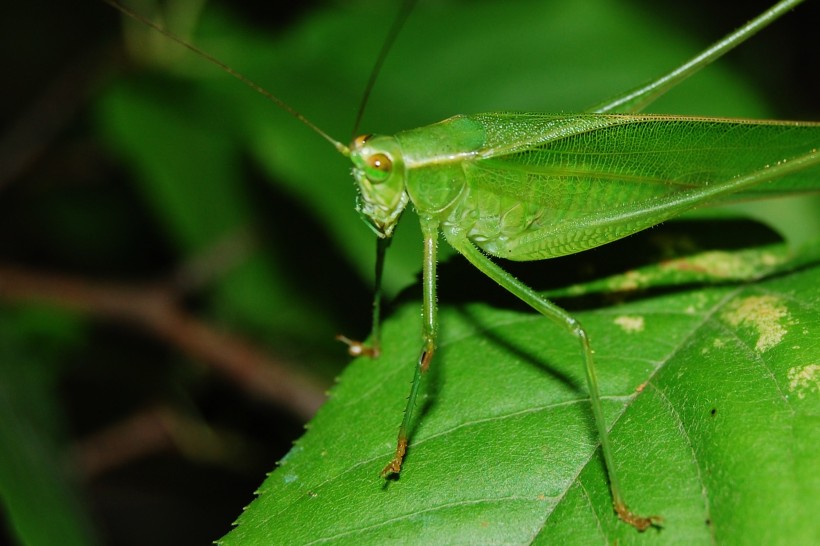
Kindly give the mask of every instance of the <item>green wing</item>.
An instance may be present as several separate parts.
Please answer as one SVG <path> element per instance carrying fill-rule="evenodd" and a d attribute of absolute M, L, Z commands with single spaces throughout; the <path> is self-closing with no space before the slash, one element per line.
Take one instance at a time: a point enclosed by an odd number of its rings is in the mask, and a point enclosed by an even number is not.
<path fill-rule="evenodd" d="M 565 117 L 524 114 L 488 114 L 469 117 L 485 128 L 485 143 L 473 158 L 463 163 L 469 193 L 458 206 L 480 211 L 479 220 L 470 225 L 470 237 L 488 253 L 515 260 L 535 260 L 569 254 L 604 244 L 651 226 L 697 206 L 746 199 L 820 190 L 820 124 L 666 116 L 584 115 Z M 456 210 L 454 217 L 465 218 L 464 210 Z"/>

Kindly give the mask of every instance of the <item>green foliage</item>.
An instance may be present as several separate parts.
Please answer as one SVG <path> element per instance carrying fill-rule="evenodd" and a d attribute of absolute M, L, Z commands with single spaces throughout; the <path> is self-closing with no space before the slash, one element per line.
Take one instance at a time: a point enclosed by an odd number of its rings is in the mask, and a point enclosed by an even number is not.
<path fill-rule="evenodd" d="M 383 482 L 377 474 L 389 458 L 418 349 L 418 302 L 419 232 L 409 212 L 388 255 L 387 286 L 394 297 L 380 361 L 358 360 L 346 370 L 328 403 L 279 469 L 274 471 L 225 543 L 297 543 L 336 538 L 339 542 L 438 541 L 524 542 L 534 539 L 584 543 L 603 537 L 628 542 L 812 542 L 818 493 L 816 365 L 818 361 L 817 247 L 796 244 L 818 239 L 817 201 L 786 202 L 753 210 L 785 235 L 790 246 L 773 247 L 772 234 L 728 237 L 722 224 L 687 223 L 685 232 L 708 232 L 694 247 L 677 235 L 672 250 L 658 253 L 621 246 L 514 270 L 578 315 L 592 334 L 625 492 L 635 511 L 664 515 L 667 528 L 640 535 L 614 520 L 588 408 L 578 353 L 571 340 L 513 302 L 455 256 L 441 264 L 442 348 L 424 384 L 425 399 L 400 481 Z M 149 41 L 161 51 L 142 55 L 146 69 L 112 79 L 94 105 L 96 135 L 131 171 L 135 188 L 62 184 L 65 161 L 24 190 L 19 223 L 31 231 L 9 231 L 24 264 L 36 243 L 50 246 L 51 254 L 30 261 L 101 278 L 153 279 L 237 234 L 252 233 L 252 248 L 195 296 L 200 314 L 299 362 L 311 373 L 330 376 L 345 362 L 332 334 L 366 331 L 373 234 L 356 218 L 349 165 L 320 139 L 242 85 L 145 28 L 136 26 L 134 50 Z M 709 38 L 686 39 L 685 32 L 702 26 L 615 0 L 486 2 L 422 1 L 391 52 L 360 130 L 389 134 L 458 114 L 499 110 L 572 113 L 659 74 L 701 49 Z M 202 377 L 159 361 L 141 337 L 122 354 L 118 339 L 106 344 L 82 316 L 60 315 L 21 302 L 0 312 L 0 497 L 12 531 L 22 543 L 88 544 L 95 539 L 62 455 L 70 441 L 59 396 L 61 379 L 77 368 L 94 369 L 116 411 L 89 396 L 98 426 L 173 392 L 188 405 Z M 396 6 L 363 1 L 328 6 L 275 36 L 217 7 L 208 7 L 190 40 L 267 87 L 341 141 L 349 136 L 362 88 Z M 653 106 L 653 112 L 754 117 L 780 117 L 722 61 Z M 766 80 L 777 86 L 776 106 L 793 105 L 780 87 L 782 54 L 762 34 Z M 771 311 L 770 339 L 753 309 Z M 754 14 L 734 13 L 729 27 Z M 146 365 L 163 369 L 158 383 Z"/>
<path fill-rule="evenodd" d="M 0 331 L 0 443 L 2 447 L 2 462 L 0 466 L 0 494 L 12 528 L 23 544 L 51 544 L 82 545 L 95 543 L 90 522 L 79 504 L 73 481 L 65 474 L 59 448 L 63 440 L 61 432 L 63 424 L 55 395 L 59 357 L 65 344 L 72 345 L 78 333 L 72 317 L 36 309 L 12 312 L 6 309 L 0 315 L 0 320 L 6 327 Z"/>
<path fill-rule="evenodd" d="M 402 304 L 385 326 L 384 355 L 377 361 L 359 359 L 348 368 L 308 431 L 265 483 L 224 544 L 300 543 L 319 542 L 379 544 L 393 541 L 419 543 L 525 544 L 656 543 L 810 543 L 816 535 L 817 439 L 820 298 L 816 289 L 820 273 L 820 245 L 794 254 L 777 245 L 753 250 L 698 254 L 603 279 L 610 289 L 600 298 L 588 299 L 575 314 L 590 332 L 599 367 L 602 392 L 626 499 L 639 514 L 662 514 L 665 528 L 640 534 L 615 518 L 589 407 L 577 343 L 535 313 L 480 303 L 444 306 L 441 318 L 441 350 L 423 388 L 426 396 L 400 480 L 384 482 L 378 472 L 392 455 L 395 428 L 417 355 L 418 307 L 417 300 Z M 490 281 L 466 270 L 444 266 L 440 276 L 458 276 L 447 296 L 464 297 L 469 287 L 496 301 Z M 572 309 L 597 285 L 576 284 L 561 302 Z M 606 299 L 616 292 L 629 301 L 617 305 Z M 737 276 L 724 284 L 727 263 Z"/>
<path fill-rule="evenodd" d="M 605 536 L 625 542 L 655 539 L 655 530 L 641 536 L 615 520 L 586 405 L 577 347 L 538 317 L 480 303 L 453 305 L 457 301 L 486 299 L 486 288 L 467 293 L 463 270 L 456 287 L 446 284 L 451 267 L 441 268 L 442 349 L 425 384 L 427 398 L 400 481 L 384 483 L 377 474 L 389 457 L 418 348 L 418 300 L 398 305 L 385 327 L 385 354 L 377 361 L 361 360 L 352 364 L 308 433 L 264 485 L 225 543 L 307 542 L 314 540 L 379 543 L 389 540 L 512 542 L 567 537 L 580 544 Z M 576 313 L 592 334 L 626 491 L 635 511 L 665 516 L 664 541 L 709 542 L 712 537 L 807 537 L 813 532 L 804 498 L 813 485 L 799 478 L 818 465 L 810 450 L 810 423 L 816 413 L 816 390 L 790 385 L 816 362 L 816 267 L 797 268 L 798 263 L 816 264 L 816 252 L 790 254 L 782 247 L 777 270 L 768 263 L 769 249 L 744 254 L 702 255 L 695 262 L 707 261 L 719 271 L 740 265 L 751 272 L 739 284 L 721 285 L 727 277 L 688 279 L 697 285 L 616 306 L 602 302 Z M 627 8 L 602 2 L 559 5 L 529 4 L 519 13 L 486 2 L 454 17 L 443 6 L 420 6 L 391 56 L 362 127 L 386 132 L 434 121 L 461 111 L 579 109 L 669 68 L 699 47 L 678 45 L 673 33 Z M 336 137 L 348 130 L 357 83 L 364 80 L 378 22 L 391 20 L 388 12 L 332 12 L 315 14 L 273 47 L 253 40 L 241 46 L 224 23 L 214 26 L 223 36 L 213 42 L 231 65 L 248 74 L 272 74 L 260 80 Z M 345 164 L 322 141 L 265 110 L 271 108 L 230 81 L 220 88 L 222 107 L 236 110 L 223 118 L 241 121 L 251 149 L 270 172 L 304 203 L 358 268 L 368 270 L 369 231 L 351 220 L 351 192 Z M 657 112 L 768 117 L 763 106 L 724 72 L 712 69 L 652 108 Z M 418 270 L 418 236 L 411 219 L 402 226 L 389 258 L 389 285 L 394 291 Z M 787 336 L 771 347 L 761 340 L 760 324 L 739 312 L 750 307 L 769 308 Z M 664 285 L 658 270 L 656 278 L 630 272 L 618 289 Z M 801 233 L 816 231 L 816 206 L 808 205 Z M 215 81 L 209 67 L 186 69 Z M 457 18 L 460 27 L 457 41 L 446 32 Z M 510 55 L 498 43 L 530 54 Z M 331 65 L 305 71 L 327 57 Z M 206 35 L 198 42 L 214 51 Z M 558 261 L 539 269 L 563 267 Z M 253 59 L 239 54 L 251 48 Z M 789 444 L 788 458 L 779 449 Z"/>

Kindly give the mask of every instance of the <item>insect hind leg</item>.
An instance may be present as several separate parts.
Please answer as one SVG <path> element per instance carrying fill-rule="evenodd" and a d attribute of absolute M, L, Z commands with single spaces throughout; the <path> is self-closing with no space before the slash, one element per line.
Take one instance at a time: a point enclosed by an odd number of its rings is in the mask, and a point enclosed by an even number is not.
<path fill-rule="evenodd" d="M 628 508 L 622 497 L 620 484 L 615 468 L 609 434 L 603 414 L 594 360 L 587 333 L 577 319 L 559 307 L 547 300 L 492 261 L 464 236 L 447 237 L 450 244 L 479 270 L 517 297 L 547 318 L 561 325 L 574 337 L 579 341 L 585 362 L 585 370 L 591 405 L 599 437 L 610 484 L 614 511 L 622 521 L 631 525 L 640 531 L 644 531 L 650 527 L 658 527 L 662 519 L 658 516 L 643 517 L 636 514 Z"/>

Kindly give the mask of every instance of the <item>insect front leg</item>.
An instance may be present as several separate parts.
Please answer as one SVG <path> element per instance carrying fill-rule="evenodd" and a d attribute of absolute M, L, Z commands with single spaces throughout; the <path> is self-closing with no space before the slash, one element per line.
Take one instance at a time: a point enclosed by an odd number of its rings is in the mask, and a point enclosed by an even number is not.
<path fill-rule="evenodd" d="M 620 519 L 642 532 L 652 526 L 658 526 L 661 518 L 657 516 L 643 517 L 631 512 L 622 498 L 619 480 L 616 473 L 609 435 L 603 415 L 597 377 L 592 352 L 587 334 L 579 322 L 567 312 L 542 297 L 532 289 L 514 277 L 488 258 L 471 242 L 464 236 L 452 236 L 445 232 L 449 243 L 477 268 L 500 285 L 544 316 L 562 326 L 579 341 L 584 358 L 586 376 L 592 409 L 601 443 L 601 447 L 609 479 L 614 509 Z"/>
<path fill-rule="evenodd" d="M 348 346 L 348 351 L 349 355 L 354 357 L 363 356 L 368 356 L 377 359 L 381 351 L 381 316 L 382 282 L 386 251 L 392 239 L 390 238 L 378 238 L 376 252 L 374 284 L 374 290 L 372 308 L 372 316 L 370 342 L 368 343 L 351 339 L 341 334 L 336 336 L 336 340 L 343 342 Z"/>
<path fill-rule="evenodd" d="M 438 222 L 431 218 L 421 217 L 421 225 L 424 238 L 423 269 L 423 322 L 422 333 L 423 343 L 416 367 L 410 393 L 398 435 L 396 451 L 394 457 L 382 471 L 382 476 L 386 477 L 400 472 L 408 441 L 408 432 L 412 421 L 422 377 L 428 369 L 436 348 L 436 341 L 438 325 L 436 291 L 436 259 L 438 235 Z"/>

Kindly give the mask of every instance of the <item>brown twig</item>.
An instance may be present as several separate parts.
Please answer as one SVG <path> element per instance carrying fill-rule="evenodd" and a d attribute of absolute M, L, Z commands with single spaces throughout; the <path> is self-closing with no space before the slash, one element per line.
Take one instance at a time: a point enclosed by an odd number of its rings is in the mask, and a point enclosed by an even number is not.
<path fill-rule="evenodd" d="M 227 464 L 234 462 L 237 454 L 247 450 L 242 440 L 232 433 L 213 429 L 202 423 L 164 406 L 154 406 L 142 410 L 77 442 L 70 451 L 70 464 L 83 479 L 91 480 L 110 470 L 124 466 L 147 455 L 173 450 L 181 453 L 190 459 Z"/>
<path fill-rule="evenodd" d="M 108 427 L 79 442 L 73 446 L 70 457 L 72 465 L 84 479 L 91 479 L 112 469 L 125 465 L 146 455 L 163 451 L 174 445 L 167 412 L 159 408 L 151 408 L 148 410 L 139 412 Z"/>
<path fill-rule="evenodd" d="M 235 335 L 217 329 L 180 308 L 173 293 L 166 287 L 158 285 L 137 286 L 114 283 L 93 282 L 69 276 L 43 273 L 7 265 L 0 265 L 0 299 L 21 302 L 39 302 L 136 325 L 177 347 L 226 376 L 247 391 L 280 404 L 305 420 L 312 416 L 325 399 L 324 390 L 314 379 L 298 372 L 295 368 L 272 358 Z"/>

